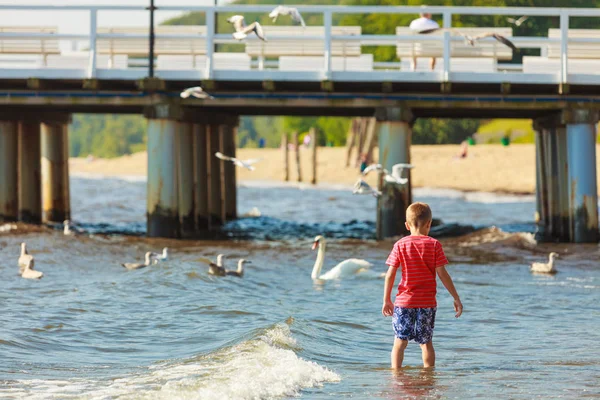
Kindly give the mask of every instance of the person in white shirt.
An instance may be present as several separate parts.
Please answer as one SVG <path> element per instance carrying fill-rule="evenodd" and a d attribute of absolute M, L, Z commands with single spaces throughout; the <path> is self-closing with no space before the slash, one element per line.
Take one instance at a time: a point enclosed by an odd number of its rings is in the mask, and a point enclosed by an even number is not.
<path fill-rule="evenodd" d="M 432 20 L 432 15 L 429 13 L 421 13 L 419 18 L 412 21 L 409 27 L 412 31 L 421 32 L 426 30 L 440 28 L 439 24 Z M 431 57 L 430 66 L 432 72 L 435 68 L 436 61 L 435 57 Z M 417 58 L 413 56 L 412 65 L 412 70 L 415 71 L 417 66 Z"/>

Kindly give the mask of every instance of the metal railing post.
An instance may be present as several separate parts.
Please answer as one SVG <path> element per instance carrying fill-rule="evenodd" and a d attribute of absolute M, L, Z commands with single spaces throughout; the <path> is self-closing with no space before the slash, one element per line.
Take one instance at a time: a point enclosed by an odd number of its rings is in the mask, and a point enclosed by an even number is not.
<path fill-rule="evenodd" d="M 449 82 L 449 76 L 451 69 L 450 61 L 451 57 L 451 32 L 445 29 L 443 39 L 443 74 L 443 79 L 445 82 Z M 443 12 L 443 28 L 450 29 L 452 25 L 452 14 L 449 12 Z"/>
<path fill-rule="evenodd" d="M 150 0 L 150 5 L 149 9 L 150 13 L 149 46 L 149 77 L 154 77 L 154 52 L 155 41 L 154 18 L 154 12 L 156 8 L 154 5 L 154 0 Z"/>
<path fill-rule="evenodd" d="M 97 62 L 97 37 L 96 39 L 97 31 L 97 9 L 90 9 L 90 28 L 89 39 L 90 43 L 89 48 L 89 61 L 87 75 L 88 78 L 91 79 L 96 77 Z"/>
<path fill-rule="evenodd" d="M 569 19 L 569 15 L 567 10 L 561 10 L 560 17 L 561 43 L 561 51 L 560 55 L 561 63 L 561 83 L 564 84 L 568 83 L 568 41 Z"/>
<path fill-rule="evenodd" d="M 215 25 L 215 9 L 214 8 L 206 11 L 206 74 L 206 79 L 213 79 L 213 72 L 214 68 L 213 61 L 214 45 Z"/>
<path fill-rule="evenodd" d="M 328 10 L 323 12 L 324 20 L 324 34 L 325 38 L 324 49 L 324 62 L 325 80 L 331 80 L 332 76 L 332 56 L 331 52 L 332 44 L 331 38 L 332 34 L 332 12 Z"/>

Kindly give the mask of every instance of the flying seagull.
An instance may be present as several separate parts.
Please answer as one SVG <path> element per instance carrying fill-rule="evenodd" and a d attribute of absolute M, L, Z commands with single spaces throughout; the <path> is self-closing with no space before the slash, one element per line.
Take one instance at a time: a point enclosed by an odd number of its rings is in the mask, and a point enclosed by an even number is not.
<path fill-rule="evenodd" d="M 254 22 L 249 25 L 246 25 L 243 15 L 235 15 L 226 20 L 234 26 L 235 31 L 233 34 L 234 39 L 242 40 L 246 38 L 249 33 L 254 32 L 258 38 L 264 41 L 268 41 L 267 40 L 264 35 L 264 32 L 259 22 Z"/>
<path fill-rule="evenodd" d="M 520 27 L 528 18 L 529 20 L 529 16 L 523 16 L 517 19 L 508 17 L 507 20 L 508 22 L 513 24 L 518 27 Z"/>
<path fill-rule="evenodd" d="M 353 190 L 353 194 L 360 194 L 358 195 L 370 194 L 374 196 L 375 197 L 379 197 L 381 194 L 381 192 L 375 189 L 374 189 L 363 180 L 359 178 L 355 184 Z"/>
<path fill-rule="evenodd" d="M 396 164 L 395 167 L 400 168 L 399 172 L 400 176 L 396 176 L 389 173 L 389 171 L 384 168 L 381 164 L 373 164 L 367 167 L 366 167 L 362 174 L 364 176 L 373 171 L 383 172 L 384 176 L 384 181 L 388 183 L 393 183 L 401 185 L 406 185 L 408 182 L 408 178 L 401 177 L 402 173 L 405 168 L 412 168 L 412 165 L 408 164 Z"/>
<path fill-rule="evenodd" d="M 214 99 L 214 97 L 213 97 L 207 93 L 199 86 L 194 86 L 196 87 L 191 87 L 186 89 L 180 93 L 180 97 L 185 99 L 186 98 L 193 97 L 203 99 Z"/>
<path fill-rule="evenodd" d="M 253 171 L 255 169 L 253 165 L 261 160 L 260 158 L 258 159 L 240 160 L 236 158 L 228 156 L 225 155 L 219 152 L 216 152 L 215 155 L 218 158 L 225 161 L 231 161 L 236 166 L 248 169 L 249 171 Z"/>
<path fill-rule="evenodd" d="M 480 40 L 486 38 L 491 37 L 510 48 L 519 54 L 520 50 L 512 42 L 505 37 L 496 33 L 490 32 L 472 36 L 459 32 L 455 32 L 464 38 L 466 43 L 471 46 L 475 46 L 475 43 Z M 443 31 L 448 29 L 446 28 L 433 28 L 420 31 L 417 31 L 418 34 L 429 34 L 438 31 Z"/>
<path fill-rule="evenodd" d="M 299 23 L 302 27 L 306 26 L 304 21 L 302 17 L 297 8 L 284 6 L 280 5 L 275 8 L 269 15 L 273 22 L 276 22 L 277 18 L 281 15 L 289 15 L 295 23 Z"/>

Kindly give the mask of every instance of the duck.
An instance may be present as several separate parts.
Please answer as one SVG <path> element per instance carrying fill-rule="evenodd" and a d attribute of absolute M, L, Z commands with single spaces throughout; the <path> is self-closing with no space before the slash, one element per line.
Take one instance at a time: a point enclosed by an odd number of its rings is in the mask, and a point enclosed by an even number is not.
<path fill-rule="evenodd" d="M 530 267 L 530 271 L 536 273 L 554 274 L 558 272 L 554 267 L 554 263 L 555 259 L 559 257 L 559 253 L 551 252 L 549 255 L 549 263 L 532 263 Z"/>
<path fill-rule="evenodd" d="M 318 254 L 310 277 L 314 280 L 331 280 L 344 278 L 369 269 L 373 266 L 371 263 L 365 260 L 352 258 L 353 259 L 347 259 L 339 263 L 325 274 L 321 275 L 321 271 L 324 263 L 326 248 L 326 243 L 325 238 L 321 235 L 315 237 L 312 248 L 314 250 L 318 248 Z"/>
<path fill-rule="evenodd" d="M 238 265 L 237 270 L 226 270 L 226 275 L 230 276 L 243 277 L 244 273 L 244 264 L 251 264 L 251 261 L 245 259 L 241 259 L 238 261 Z"/>
<path fill-rule="evenodd" d="M 34 270 L 34 261 L 32 257 L 31 259 L 29 259 L 25 267 L 21 273 L 21 277 L 25 279 L 41 279 L 43 276 L 43 272 Z"/>
<path fill-rule="evenodd" d="M 141 269 L 147 267 L 152 264 L 151 256 L 152 252 L 146 252 L 145 257 L 145 262 L 143 263 L 122 263 L 121 265 L 127 269 L 130 270 L 134 270 Z"/>
<path fill-rule="evenodd" d="M 22 274 L 25 269 L 29 264 L 31 261 L 31 266 L 33 269 L 34 263 L 34 257 L 28 253 L 26 243 L 24 242 L 22 243 L 21 244 L 21 251 L 19 259 L 18 258 L 19 273 Z"/>
<path fill-rule="evenodd" d="M 158 253 L 154 252 L 151 253 L 151 257 L 153 261 L 154 264 L 156 264 L 161 261 L 165 261 L 168 260 L 168 249 L 166 246 L 164 249 L 163 247 L 162 253 Z"/>

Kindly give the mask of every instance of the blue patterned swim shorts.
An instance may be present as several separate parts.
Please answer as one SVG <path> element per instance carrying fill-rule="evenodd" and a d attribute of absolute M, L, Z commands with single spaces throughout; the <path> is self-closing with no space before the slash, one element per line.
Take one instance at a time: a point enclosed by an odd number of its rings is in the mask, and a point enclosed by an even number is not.
<path fill-rule="evenodd" d="M 404 340 L 412 340 L 420 344 L 426 344 L 432 340 L 435 321 L 436 308 L 407 308 L 395 307 L 392 320 L 393 329 L 397 338 Z"/>

